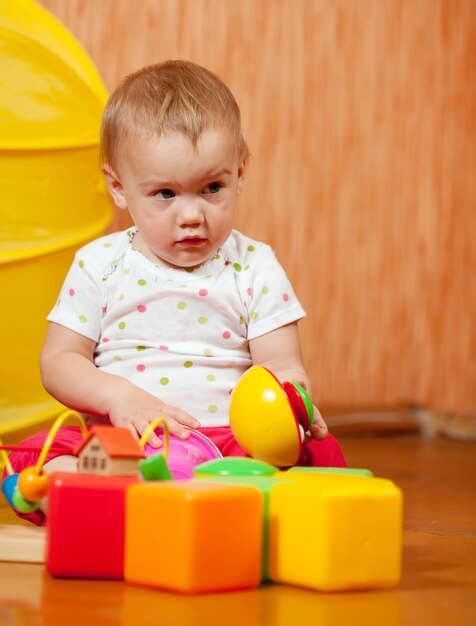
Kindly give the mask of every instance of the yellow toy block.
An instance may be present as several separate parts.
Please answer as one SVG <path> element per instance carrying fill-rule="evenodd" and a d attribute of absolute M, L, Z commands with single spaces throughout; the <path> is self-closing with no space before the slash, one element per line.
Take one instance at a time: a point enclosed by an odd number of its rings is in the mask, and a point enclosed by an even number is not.
<path fill-rule="evenodd" d="M 258 489 L 252 487 L 184 480 L 180 481 L 138 483 L 127 490 L 126 502 L 125 579 L 132 583 L 188 593 L 220 591 L 257 587 L 261 580 L 263 498 Z"/>
<path fill-rule="evenodd" d="M 322 591 L 335 591 L 368 588 L 391 587 L 398 583 L 401 573 L 402 517 L 402 492 L 392 481 L 386 479 L 292 473 L 283 473 L 290 482 L 276 484 L 272 489 L 269 498 L 270 514 L 269 545 L 270 555 L 269 572 L 271 580 L 282 583 L 298 585 Z"/>

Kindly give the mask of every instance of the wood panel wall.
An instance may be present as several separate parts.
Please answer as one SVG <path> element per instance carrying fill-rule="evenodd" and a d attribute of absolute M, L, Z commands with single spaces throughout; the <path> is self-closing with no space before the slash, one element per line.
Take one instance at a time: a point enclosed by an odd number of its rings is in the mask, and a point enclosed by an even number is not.
<path fill-rule="evenodd" d="M 253 157 L 236 227 L 273 245 L 310 316 L 301 325 L 305 358 L 321 406 L 380 406 L 406 402 L 448 411 L 476 412 L 476 2 L 468 0 L 186 0 L 41 0 L 74 34 L 94 60 L 108 88 L 113 89 L 124 75 L 143 65 L 170 58 L 188 58 L 218 73 L 233 90 L 242 109 L 244 126 Z M 124 227 L 123 216 L 114 225 Z"/>

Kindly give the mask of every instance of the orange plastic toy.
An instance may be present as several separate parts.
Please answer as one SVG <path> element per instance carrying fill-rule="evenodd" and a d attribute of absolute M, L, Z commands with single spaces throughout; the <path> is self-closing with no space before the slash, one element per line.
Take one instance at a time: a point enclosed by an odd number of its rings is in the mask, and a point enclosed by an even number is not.
<path fill-rule="evenodd" d="M 186 480 L 182 481 L 136 483 L 127 489 L 126 500 L 125 580 L 131 583 L 189 593 L 221 591 L 257 587 L 261 581 L 263 500 L 262 495 L 257 489 L 251 487 Z"/>

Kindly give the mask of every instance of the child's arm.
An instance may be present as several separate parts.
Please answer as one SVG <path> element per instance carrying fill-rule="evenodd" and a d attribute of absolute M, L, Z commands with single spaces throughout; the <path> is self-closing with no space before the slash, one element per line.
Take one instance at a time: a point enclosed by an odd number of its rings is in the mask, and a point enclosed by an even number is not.
<path fill-rule="evenodd" d="M 282 382 L 294 380 L 304 387 L 312 399 L 312 390 L 309 378 L 303 364 L 297 322 L 279 328 L 273 331 L 249 341 L 250 352 L 254 365 L 260 365 L 268 369 Z M 327 427 L 318 409 L 314 405 L 314 422 L 311 428 L 311 433 L 314 439 L 324 439 L 328 433 Z"/>
<path fill-rule="evenodd" d="M 190 434 L 182 425 L 196 428 L 200 426 L 199 422 L 187 413 L 173 406 L 167 404 L 122 377 L 101 371 L 95 366 L 93 357 L 96 346 L 96 342 L 58 324 L 50 322 L 41 355 L 40 364 L 42 378 L 45 389 L 60 402 L 76 410 L 92 415 L 108 416 L 113 425 L 129 428 L 136 438 L 143 434 L 153 420 L 161 416 L 166 418 L 171 433 L 185 438 Z M 148 441 L 153 446 L 159 446 L 159 439 L 152 433 Z"/>

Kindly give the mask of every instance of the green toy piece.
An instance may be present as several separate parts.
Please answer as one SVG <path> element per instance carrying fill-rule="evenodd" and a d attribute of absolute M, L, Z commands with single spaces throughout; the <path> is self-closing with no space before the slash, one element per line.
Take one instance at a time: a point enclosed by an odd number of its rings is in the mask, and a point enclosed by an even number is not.
<path fill-rule="evenodd" d="M 291 385 L 296 389 L 299 394 L 304 405 L 306 410 L 308 421 L 308 426 L 304 431 L 310 430 L 313 422 L 314 412 L 314 408 L 310 397 L 307 391 L 300 384 L 295 381 L 291 381 Z"/>
<path fill-rule="evenodd" d="M 207 476 L 269 476 L 279 471 L 275 467 L 265 462 L 247 457 L 226 457 L 218 459 L 214 459 L 201 464 L 194 469 L 194 475 L 200 478 Z"/>
<path fill-rule="evenodd" d="M 21 494 L 17 487 L 12 494 L 12 502 L 15 509 L 20 512 L 24 514 L 28 514 L 35 511 L 39 508 L 40 502 L 31 502 L 25 499 Z"/>
<path fill-rule="evenodd" d="M 164 480 L 172 480 L 173 478 L 163 454 L 157 453 L 159 454 L 154 454 L 145 459 L 141 460 L 139 463 L 139 468 L 142 476 L 145 481 Z"/>

